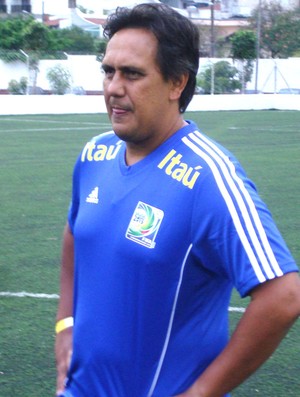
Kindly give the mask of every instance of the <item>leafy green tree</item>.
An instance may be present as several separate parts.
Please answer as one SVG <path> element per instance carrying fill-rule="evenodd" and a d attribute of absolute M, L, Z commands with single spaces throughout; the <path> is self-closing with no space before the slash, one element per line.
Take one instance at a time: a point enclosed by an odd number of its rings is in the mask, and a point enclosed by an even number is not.
<path fill-rule="evenodd" d="M 231 54 L 235 62 L 237 59 L 241 66 L 239 72 L 240 78 L 242 85 L 242 92 L 244 92 L 246 87 L 247 82 L 251 81 L 253 70 L 253 61 L 256 57 L 256 36 L 254 32 L 250 30 L 240 30 L 232 35 L 230 39 L 231 43 Z"/>
<path fill-rule="evenodd" d="M 26 50 L 36 51 L 39 52 L 50 47 L 50 34 L 49 30 L 46 26 L 41 23 L 35 21 L 31 21 L 28 25 L 24 27 L 23 34 L 23 48 Z"/>
<path fill-rule="evenodd" d="M 29 79 L 29 85 L 33 87 L 33 93 L 35 90 L 36 84 L 39 71 L 39 61 L 42 56 L 41 55 L 44 49 L 50 47 L 50 37 L 49 30 L 46 26 L 41 23 L 31 20 L 30 23 L 25 26 L 23 30 L 23 47 L 25 51 L 28 55 L 28 59 Z"/>
<path fill-rule="evenodd" d="M 205 70 L 201 72 L 197 79 L 197 85 L 203 88 L 206 94 L 211 94 L 213 89 L 213 92 L 217 94 L 222 94 L 231 93 L 241 88 L 241 83 L 238 74 L 238 70 L 227 61 L 220 61 L 212 65 L 208 66 Z M 212 86 L 212 81 L 214 81 L 213 88 Z"/>
<path fill-rule="evenodd" d="M 18 50 L 24 46 L 24 31 L 28 25 L 32 23 L 34 19 L 30 16 L 25 18 L 21 16 L 17 17 L 0 18 L 0 48 L 8 50 Z"/>
<path fill-rule="evenodd" d="M 39 57 L 44 59 L 46 52 L 48 55 L 57 51 L 72 53 L 90 54 L 98 52 L 99 43 L 99 39 L 94 37 L 89 33 L 78 27 L 74 26 L 70 28 L 60 29 L 52 29 L 37 21 L 31 16 L 20 16 L 16 17 L 0 18 L 0 50 L 6 50 L 17 51 L 12 55 L 5 52 L 1 51 L 1 58 L 9 61 L 19 59 L 26 61 L 18 52 L 21 48 L 27 52 L 32 51 L 39 52 Z"/>
<path fill-rule="evenodd" d="M 107 40 L 103 39 L 96 39 L 95 42 L 95 51 L 97 55 L 97 60 L 101 62 L 104 56 L 106 49 L 107 44 Z"/>
<path fill-rule="evenodd" d="M 50 85 L 51 88 L 54 94 L 61 95 L 65 94 L 67 91 L 71 86 L 71 76 L 68 70 L 63 67 L 59 64 L 51 68 L 47 73 L 47 77 L 49 81 Z"/>
<path fill-rule="evenodd" d="M 74 26 L 70 28 L 52 30 L 51 33 L 52 49 L 69 53 L 77 53 L 86 54 L 95 52 L 95 40 L 91 34 L 78 27 Z"/>
<path fill-rule="evenodd" d="M 39 54 L 37 57 L 40 58 L 40 54 L 44 49 L 49 49 L 50 45 L 49 28 L 42 24 L 35 21 L 33 17 L 29 16 L 23 17 L 22 15 L 17 17 L 11 17 L 0 19 L 0 51 L 1 49 L 0 57 L 5 61 L 10 62 L 18 60 L 24 62 L 28 62 L 27 57 L 19 50 L 24 50 L 27 54 L 35 52 Z"/>
<path fill-rule="evenodd" d="M 251 30 L 241 30 L 236 32 L 231 36 L 230 40 L 232 48 L 232 55 L 234 59 L 255 59 L 256 55 L 256 37 L 255 33 Z"/>
<path fill-rule="evenodd" d="M 276 1 L 270 2 L 262 2 L 260 9 L 258 7 L 254 9 L 251 19 L 251 24 L 256 30 L 258 26 L 258 20 L 260 19 L 260 47 L 265 53 L 273 58 L 284 58 L 292 56 L 300 50 L 300 43 L 299 39 L 300 35 L 300 8 L 298 7 L 293 10 L 288 10 L 284 9 L 280 2 Z M 260 12 L 260 18 L 257 17 Z"/>

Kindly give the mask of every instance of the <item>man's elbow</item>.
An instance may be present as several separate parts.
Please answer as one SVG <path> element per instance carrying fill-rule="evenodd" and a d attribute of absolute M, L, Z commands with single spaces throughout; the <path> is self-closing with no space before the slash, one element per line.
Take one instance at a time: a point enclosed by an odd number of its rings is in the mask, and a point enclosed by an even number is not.
<path fill-rule="evenodd" d="M 277 308 L 279 312 L 281 311 L 282 318 L 288 323 L 294 323 L 300 316 L 300 278 L 296 272 L 290 273 L 280 278 L 279 277 L 278 290 Z M 282 281 L 282 284 L 279 282 Z"/>
<path fill-rule="evenodd" d="M 292 272 L 277 278 L 276 278 L 266 282 L 267 283 L 262 284 L 252 291 L 251 295 L 253 302 L 257 304 L 262 310 L 267 310 L 268 316 L 269 318 L 273 318 L 279 324 L 281 321 L 283 325 L 289 325 L 296 321 L 300 315 L 300 278 L 297 272 Z"/>
<path fill-rule="evenodd" d="M 290 314 L 292 321 L 294 318 L 294 321 L 298 319 L 300 316 L 300 278 L 297 273 L 291 273 L 291 282 L 288 300 L 287 305 L 287 309 Z"/>

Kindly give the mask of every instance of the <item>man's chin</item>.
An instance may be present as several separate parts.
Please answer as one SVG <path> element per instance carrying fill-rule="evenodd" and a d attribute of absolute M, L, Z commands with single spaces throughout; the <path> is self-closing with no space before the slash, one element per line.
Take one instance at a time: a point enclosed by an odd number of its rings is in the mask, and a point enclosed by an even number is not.
<path fill-rule="evenodd" d="M 130 141 L 130 136 L 131 136 L 130 132 L 126 129 L 125 128 L 121 128 L 120 126 L 112 124 L 113 128 L 113 129 L 115 133 L 118 137 L 119 138 L 124 141 Z"/>
<path fill-rule="evenodd" d="M 118 137 L 122 140 L 128 142 L 134 142 L 135 140 L 136 134 L 136 130 L 135 126 L 130 123 L 121 122 L 113 117 L 112 116 L 111 121 L 111 122 L 113 130 Z"/>

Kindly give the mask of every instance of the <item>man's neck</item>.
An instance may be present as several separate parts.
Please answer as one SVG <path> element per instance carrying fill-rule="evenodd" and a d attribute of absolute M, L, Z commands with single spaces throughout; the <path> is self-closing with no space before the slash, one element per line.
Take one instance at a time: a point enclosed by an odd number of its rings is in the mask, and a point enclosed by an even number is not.
<path fill-rule="evenodd" d="M 187 122 L 181 118 L 166 134 L 162 134 L 160 140 L 155 142 L 147 140 L 143 142 L 133 143 L 135 142 L 126 142 L 126 149 L 125 160 L 127 165 L 129 166 L 134 164 L 141 160 L 160 146 L 170 137 L 187 124 Z"/>

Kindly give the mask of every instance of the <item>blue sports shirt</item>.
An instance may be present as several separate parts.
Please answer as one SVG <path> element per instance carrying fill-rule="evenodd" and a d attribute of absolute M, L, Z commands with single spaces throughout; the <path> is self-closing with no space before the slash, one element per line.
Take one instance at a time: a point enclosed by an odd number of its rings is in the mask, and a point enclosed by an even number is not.
<path fill-rule="evenodd" d="M 247 177 L 241 166 L 232 154 L 199 131 L 196 125 L 190 122 L 145 158 L 129 167 L 125 162 L 125 144 L 112 132 L 100 135 L 88 142 L 77 161 L 74 171 L 72 200 L 68 219 L 75 243 L 75 261 L 73 354 L 65 393 L 65 397 L 169 397 L 182 393 L 192 384 L 223 349 L 228 341 L 228 310 L 232 289 L 236 288 L 243 298 L 258 284 L 298 269 L 273 221 L 267 208 L 258 195 L 254 185 Z"/>

